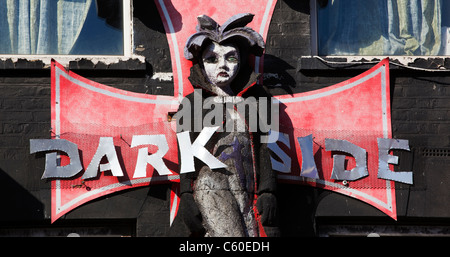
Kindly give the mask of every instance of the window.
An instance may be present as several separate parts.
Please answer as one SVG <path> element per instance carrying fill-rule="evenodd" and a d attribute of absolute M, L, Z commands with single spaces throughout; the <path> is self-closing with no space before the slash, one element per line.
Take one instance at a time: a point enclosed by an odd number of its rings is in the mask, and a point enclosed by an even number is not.
<path fill-rule="evenodd" d="M 330 55 L 355 55 L 384 56 L 388 55 L 407 56 L 427 56 L 450 55 L 450 1 L 440 0 L 330 0 L 321 0 L 311 6 L 316 7 L 317 23 L 316 54 L 325 56 Z"/>
<path fill-rule="evenodd" d="M 131 30 L 125 26 L 129 18 L 129 0 L 20 0 L 2 2 L 0 9 L 0 54 L 5 55 L 124 55 L 130 52 L 127 38 L 132 37 L 126 32 Z"/>

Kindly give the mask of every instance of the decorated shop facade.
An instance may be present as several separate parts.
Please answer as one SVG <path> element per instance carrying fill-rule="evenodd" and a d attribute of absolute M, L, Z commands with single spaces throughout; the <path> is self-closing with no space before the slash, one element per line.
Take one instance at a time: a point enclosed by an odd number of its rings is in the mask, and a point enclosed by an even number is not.
<path fill-rule="evenodd" d="M 450 19 L 445 15 L 450 9 L 446 1 L 373 1 L 311 0 L 217 1 L 145 0 L 25 1 L 9 2 L 0 9 L 0 178 L 1 205 L 0 236 L 299 236 L 395 236 L 404 235 L 441 236 L 450 234 L 449 160 L 450 142 Z"/>

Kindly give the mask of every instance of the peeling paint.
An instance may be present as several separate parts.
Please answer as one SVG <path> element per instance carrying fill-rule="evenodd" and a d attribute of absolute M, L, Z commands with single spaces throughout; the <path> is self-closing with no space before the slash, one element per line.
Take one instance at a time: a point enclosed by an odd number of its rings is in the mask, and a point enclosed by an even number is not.
<path fill-rule="evenodd" d="M 361 62 L 368 63 L 372 62 L 372 61 L 377 63 L 381 60 L 386 59 L 384 58 L 389 58 L 391 62 L 396 62 L 403 65 L 408 66 L 409 66 L 414 63 L 417 59 L 433 59 L 437 58 L 440 59 L 444 59 L 448 57 L 446 56 L 320 56 L 323 58 L 344 58 L 346 59 L 348 63 L 355 62 Z"/>

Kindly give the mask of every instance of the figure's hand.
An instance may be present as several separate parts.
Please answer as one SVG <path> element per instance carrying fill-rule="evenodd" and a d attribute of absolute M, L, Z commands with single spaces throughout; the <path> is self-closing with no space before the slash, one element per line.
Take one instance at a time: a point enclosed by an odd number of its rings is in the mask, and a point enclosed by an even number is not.
<path fill-rule="evenodd" d="M 256 205 L 261 218 L 261 224 L 264 226 L 277 226 L 277 215 L 278 217 L 277 208 L 277 201 L 275 195 L 271 193 L 264 193 L 260 195 L 259 194 Z"/>
<path fill-rule="evenodd" d="M 193 235 L 203 235 L 205 230 L 202 224 L 202 219 L 200 211 L 194 199 L 193 194 L 189 193 L 184 193 L 181 195 L 180 202 L 179 211 L 181 214 L 184 222 Z"/>

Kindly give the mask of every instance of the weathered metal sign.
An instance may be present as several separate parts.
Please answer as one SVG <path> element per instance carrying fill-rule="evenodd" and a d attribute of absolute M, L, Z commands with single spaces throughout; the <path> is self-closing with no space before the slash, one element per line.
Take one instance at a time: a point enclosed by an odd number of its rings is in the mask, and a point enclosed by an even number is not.
<path fill-rule="evenodd" d="M 174 215 L 177 207 L 176 185 L 179 180 L 180 166 L 177 146 L 181 142 L 181 132 L 177 136 L 175 122 L 168 121 L 168 113 L 178 109 L 178 102 L 175 97 L 138 94 L 113 88 L 93 82 L 66 70 L 54 61 L 52 67 L 52 116 L 53 139 L 36 139 L 30 141 L 31 153 L 42 151 L 49 152 L 46 156 L 46 168 L 42 177 L 52 179 L 52 221 L 81 204 L 104 195 L 138 186 L 146 186 L 153 183 L 174 183 L 172 198 Z M 276 96 L 280 110 L 279 133 L 271 131 L 269 147 L 273 152 L 272 168 L 277 171 L 280 182 L 298 183 L 316 186 L 351 196 L 371 204 L 396 219 L 395 190 L 394 181 L 412 184 L 412 172 L 392 172 L 389 164 L 396 163 L 396 158 L 388 153 L 392 149 L 409 150 L 406 140 L 391 139 L 389 97 L 388 59 L 368 71 L 343 83 L 316 91 L 286 96 Z M 187 149 L 180 159 L 189 162 L 196 158 L 201 158 L 201 154 L 195 155 L 203 147 L 190 142 L 181 144 Z M 217 128 L 202 131 L 205 143 Z M 215 159 L 204 158 L 204 162 L 213 167 Z M 189 157 L 183 157 L 189 152 Z"/>

